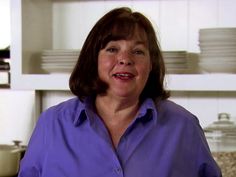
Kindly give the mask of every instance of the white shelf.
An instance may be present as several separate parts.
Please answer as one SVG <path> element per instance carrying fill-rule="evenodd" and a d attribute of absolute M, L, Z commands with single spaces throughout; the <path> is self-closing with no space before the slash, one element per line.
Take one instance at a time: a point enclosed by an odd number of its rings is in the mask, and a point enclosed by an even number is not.
<path fill-rule="evenodd" d="M 236 91 L 236 75 L 234 74 L 191 74 L 189 75 L 174 74 L 170 75 L 167 75 L 166 80 L 167 84 L 167 88 L 168 90 L 177 91 Z"/>
<path fill-rule="evenodd" d="M 166 76 L 166 89 L 173 91 L 236 91 L 236 74 L 171 74 Z M 11 87 L 14 89 L 37 90 L 69 90 L 69 78 L 70 74 L 25 74 L 18 77 L 12 83 Z"/>
<path fill-rule="evenodd" d="M 17 77 L 17 80 L 13 80 L 11 84 L 11 88 L 13 89 L 28 90 L 69 90 L 69 74 L 54 74 L 56 75 L 48 74 L 24 74 Z"/>

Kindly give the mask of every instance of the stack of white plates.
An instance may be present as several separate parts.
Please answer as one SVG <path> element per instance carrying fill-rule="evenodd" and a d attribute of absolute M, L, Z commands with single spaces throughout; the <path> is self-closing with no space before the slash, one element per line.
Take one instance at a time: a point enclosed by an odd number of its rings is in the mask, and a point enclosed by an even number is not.
<path fill-rule="evenodd" d="M 205 29 L 200 29 L 199 34 L 199 44 L 200 48 L 199 65 L 200 69 L 204 72 L 217 73 L 235 73 L 236 71 L 236 28 L 209 28 Z"/>
<path fill-rule="evenodd" d="M 188 69 L 187 56 L 187 52 L 185 51 L 164 51 L 162 52 L 166 68 L 168 74 L 182 74 L 186 73 Z"/>
<path fill-rule="evenodd" d="M 75 65 L 79 55 L 79 50 L 64 50 L 58 49 L 56 50 L 45 50 L 42 52 L 41 59 L 42 59 L 41 66 L 42 69 L 49 73 L 71 73 Z"/>

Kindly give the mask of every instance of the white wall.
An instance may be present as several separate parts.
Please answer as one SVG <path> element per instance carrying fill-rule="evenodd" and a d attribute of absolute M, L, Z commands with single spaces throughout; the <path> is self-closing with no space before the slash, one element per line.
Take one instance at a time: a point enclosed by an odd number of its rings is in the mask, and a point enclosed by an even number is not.
<path fill-rule="evenodd" d="M 174 92 L 173 94 L 172 92 L 171 100 L 172 100 L 181 105 L 196 115 L 199 119 L 202 126 L 205 127 L 207 126 L 214 121 L 216 121 L 219 113 L 225 112 L 230 114 L 233 121 L 236 121 L 236 93 L 234 92 Z"/>
<path fill-rule="evenodd" d="M 94 24 L 101 16 L 113 8 L 123 6 L 127 6 L 146 15 L 152 21 L 160 40 L 162 49 L 165 50 L 186 50 L 189 52 L 199 52 L 198 39 L 198 31 L 200 28 L 221 27 L 236 27 L 236 1 L 234 0 L 138 0 L 104 1 L 96 1 L 96 5 L 94 5 L 94 1 L 72 1 L 69 3 L 65 1 L 61 1 L 53 3 L 53 48 L 81 48 L 83 41 Z"/>
<path fill-rule="evenodd" d="M 18 140 L 22 141 L 23 144 L 27 144 L 29 139 L 29 136 L 31 133 L 35 123 L 36 107 L 36 96 L 34 91 L 15 91 L 8 89 L 0 89 L 0 144 L 6 143 L 7 144 L 11 144 L 13 140 Z"/>
<path fill-rule="evenodd" d="M 6 47 L 10 45 L 10 0 L 0 0 L 0 49 L 6 48 Z"/>

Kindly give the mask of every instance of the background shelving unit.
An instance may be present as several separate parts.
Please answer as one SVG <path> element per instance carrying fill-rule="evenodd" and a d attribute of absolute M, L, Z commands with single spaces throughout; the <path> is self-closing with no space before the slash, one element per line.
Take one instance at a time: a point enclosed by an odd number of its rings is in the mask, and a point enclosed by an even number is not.
<path fill-rule="evenodd" d="M 69 90 L 68 84 L 69 74 L 46 74 L 40 67 L 40 55 L 43 50 L 48 49 L 76 49 L 81 47 L 85 37 L 95 22 L 99 17 L 99 15 L 93 16 L 87 11 L 101 9 L 97 12 L 102 15 L 107 10 L 125 3 L 129 6 L 136 8 L 142 8 L 138 2 L 128 1 L 124 2 L 116 1 L 98 1 L 95 7 L 92 1 L 40 0 L 41 1 L 25 0 L 11 0 L 12 31 L 11 56 L 12 60 L 11 67 L 11 89 L 39 90 Z M 177 91 L 236 91 L 236 74 L 171 74 L 166 76 L 166 86 L 168 90 Z M 147 6 L 155 5 L 159 8 L 171 8 L 171 2 L 166 2 L 158 1 L 147 1 L 142 10 Z M 159 25 L 158 19 L 165 20 L 165 16 L 161 15 L 161 9 L 158 14 L 154 14 L 154 11 L 150 12 L 146 10 L 145 13 L 151 16 L 155 24 Z M 180 1 L 177 7 L 188 13 L 187 9 L 191 9 L 191 3 L 189 7 L 188 1 Z M 166 39 L 165 33 L 165 29 L 169 22 L 160 25 L 160 34 L 162 34 L 161 39 Z M 190 49 L 193 48 L 189 41 L 182 40 L 186 41 L 175 45 L 182 46 L 191 45 Z M 175 49 L 175 47 L 166 45 L 167 42 L 162 40 L 165 49 Z M 181 38 L 186 39 L 185 30 L 181 33 L 177 34 Z M 180 17 L 185 21 L 180 23 L 193 23 L 187 18 Z M 195 39 L 195 46 L 197 46 L 196 35 L 194 33 Z M 183 29 L 176 28 L 180 33 Z M 188 38 L 192 42 L 193 36 Z M 172 33 L 171 38 L 175 37 Z M 195 27 L 193 31 L 197 32 Z M 190 11 L 187 15 L 191 15 Z M 194 7 L 192 11 L 194 12 Z"/>

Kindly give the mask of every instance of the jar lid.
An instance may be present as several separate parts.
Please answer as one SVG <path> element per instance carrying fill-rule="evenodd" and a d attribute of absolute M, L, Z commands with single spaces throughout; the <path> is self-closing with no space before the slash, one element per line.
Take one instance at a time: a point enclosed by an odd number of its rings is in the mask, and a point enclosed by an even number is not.
<path fill-rule="evenodd" d="M 225 136 L 236 137 L 236 124 L 232 121 L 230 119 L 230 114 L 226 113 L 219 113 L 218 116 L 218 120 L 209 125 L 208 127 L 204 128 L 204 132 L 208 134 L 208 135 L 212 133 L 217 134 L 217 136 Z"/>
<path fill-rule="evenodd" d="M 0 151 L 9 151 L 17 149 L 22 148 L 22 146 L 20 146 L 21 141 L 17 140 L 13 140 L 14 145 L 13 143 L 13 145 L 7 144 L 0 144 Z"/>

